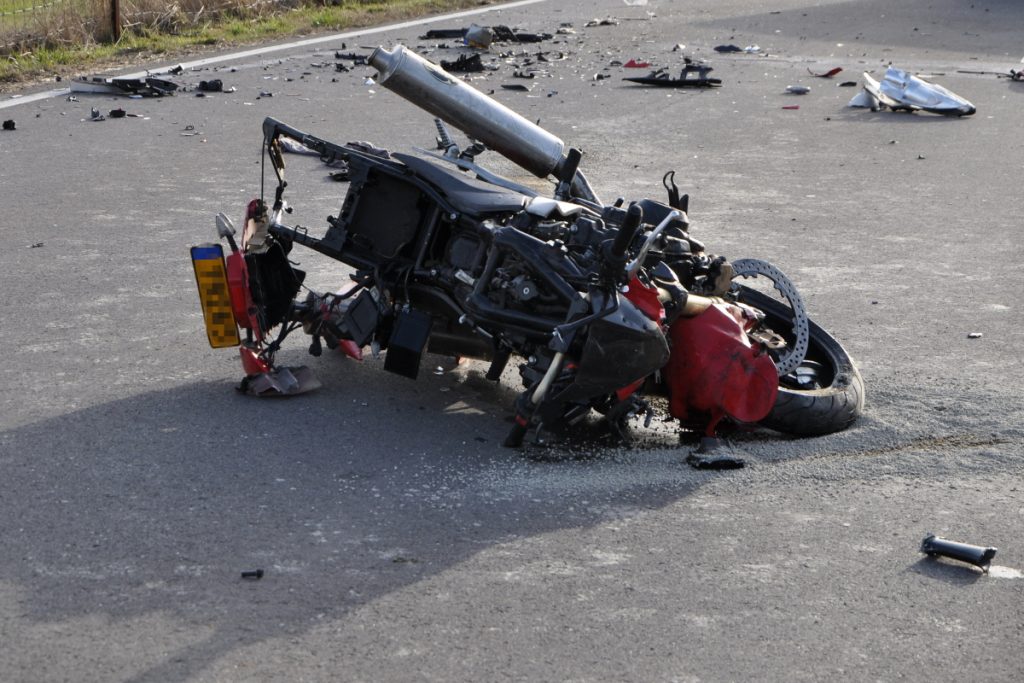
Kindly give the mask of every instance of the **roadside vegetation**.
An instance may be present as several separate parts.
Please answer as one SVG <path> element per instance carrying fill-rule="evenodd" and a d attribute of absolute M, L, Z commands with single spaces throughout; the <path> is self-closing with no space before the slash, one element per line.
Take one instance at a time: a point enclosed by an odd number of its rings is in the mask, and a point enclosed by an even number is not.
<path fill-rule="evenodd" d="M 489 0 L 183 0 L 171 4 L 154 0 L 121 0 L 122 32 L 116 41 L 109 40 L 110 27 L 100 23 L 109 9 L 109 0 L 79 0 L 80 4 L 65 2 L 64 10 L 33 18 L 30 24 L 13 28 L 0 22 L 0 31 L 10 34 L 15 28 L 23 32 L 16 40 L 0 34 L 0 44 L 6 43 L 0 63 L 0 91 L 61 76 L 70 76 L 158 59 L 177 59 L 254 43 L 380 24 L 493 3 Z M 17 0 L 0 0 L 2 10 Z M 93 12 L 90 17 L 74 12 Z"/>

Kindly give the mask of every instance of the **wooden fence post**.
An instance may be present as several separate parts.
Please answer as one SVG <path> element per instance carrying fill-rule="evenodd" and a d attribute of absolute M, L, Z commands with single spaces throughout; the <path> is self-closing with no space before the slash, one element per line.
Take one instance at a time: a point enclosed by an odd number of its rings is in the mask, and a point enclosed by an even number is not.
<path fill-rule="evenodd" d="M 113 42 L 119 41 L 121 34 L 121 23 L 120 0 L 110 0 L 111 4 L 111 11 L 110 15 L 111 25 L 111 33 Z"/>

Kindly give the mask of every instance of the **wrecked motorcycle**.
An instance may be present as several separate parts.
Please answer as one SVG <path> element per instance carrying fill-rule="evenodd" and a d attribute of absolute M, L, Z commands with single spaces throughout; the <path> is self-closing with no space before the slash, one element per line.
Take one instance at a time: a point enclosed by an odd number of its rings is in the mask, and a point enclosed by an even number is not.
<path fill-rule="evenodd" d="M 631 418 L 652 416 L 652 402 L 663 406 L 688 429 L 702 430 L 709 443 L 723 425 L 758 424 L 794 435 L 820 435 L 847 428 L 862 410 L 864 391 L 860 374 L 842 345 L 808 318 L 796 286 L 776 267 L 756 259 L 729 260 L 712 254 L 690 231 L 687 195 L 681 195 L 672 172 L 665 174 L 666 202 L 646 198 L 602 204 L 580 169 L 581 152 L 402 46 L 376 50 L 369 59 L 380 84 L 436 116 L 438 152 L 392 153 L 364 143 L 335 144 L 268 117 L 263 123 L 264 149 L 278 181 L 271 202 L 256 198 L 248 205 L 240 241 L 226 215 L 217 216 L 218 233 L 230 244 L 226 259 L 219 243 L 193 247 L 193 257 L 210 343 L 216 347 L 239 345 L 246 377 L 240 388 L 254 394 L 299 394 L 314 382 L 307 370 L 278 367 L 274 357 L 287 335 L 300 329 L 311 337 L 309 353 L 319 357 L 325 345 L 359 359 L 366 348 L 385 353 L 384 369 L 415 379 L 425 352 L 488 361 L 487 379 L 498 381 L 513 357 L 523 385 L 506 445 L 513 446 L 599 414 L 614 431 L 626 435 Z M 323 161 L 346 166 L 349 185 L 337 216 L 329 216 L 322 236 L 287 223 L 283 151 L 286 143 L 314 151 Z M 303 291 L 305 274 L 288 259 L 294 245 L 301 245 L 351 267 L 351 281 L 336 292 Z M 474 158 L 486 149 L 495 150 L 534 175 L 556 181 L 552 198 L 482 168 Z M 473 144 L 460 151 L 444 122 L 468 134 Z M 749 277 L 772 285 L 761 290 L 744 283 Z"/>

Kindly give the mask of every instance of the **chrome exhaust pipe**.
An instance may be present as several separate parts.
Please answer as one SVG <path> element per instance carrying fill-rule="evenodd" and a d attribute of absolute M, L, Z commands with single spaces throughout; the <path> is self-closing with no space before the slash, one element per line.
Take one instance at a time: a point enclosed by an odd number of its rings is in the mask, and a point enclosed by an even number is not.
<path fill-rule="evenodd" d="M 378 46 L 371 55 L 368 63 L 378 71 L 378 83 L 499 153 L 528 171 L 542 178 L 559 171 L 563 161 L 565 145 L 560 139 L 403 46 L 399 45 L 390 51 Z"/>

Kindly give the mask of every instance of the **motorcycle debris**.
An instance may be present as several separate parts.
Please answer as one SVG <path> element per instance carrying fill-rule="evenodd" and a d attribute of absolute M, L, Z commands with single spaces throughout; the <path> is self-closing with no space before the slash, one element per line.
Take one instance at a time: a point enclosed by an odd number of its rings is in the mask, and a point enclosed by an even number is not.
<path fill-rule="evenodd" d="M 835 67 L 823 73 L 818 73 L 811 71 L 811 69 L 807 69 L 808 73 L 815 77 L 824 78 L 831 78 L 843 71 L 842 67 Z"/>
<path fill-rule="evenodd" d="M 743 48 L 733 44 L 724 44 L 713 47 L 714 51 L 721 53 L 736 53 L 743 52 Z"/>
<path fill-rule="evenodd" d="M 464 43 L 470 47 L 480 49 L 488 49 L 494 40 L 494 34 L 490 29 L 473 24 L 466 31 L 464 37 Z"/>
<path fill-rule="evenodd" d="M 91 108 L 90 115 L 90 121 L 103 121 L 107 118 L 96 108 Z"/>
<path fill-rule="evenodd" d="M 96 93 L 101 94 L 124 95 L 131 97 L 158 97 L 173 94 L 178 88 L 177 84 L 167 80 L 150 77 L 137 79 L 91 77 L 82 76 L 73 79 L 70 88 L 71 93 Z"/>
<path fill-rule="evenodd" d="M 623 64 L 623 68 L 648 68 L 652 66 L 652 63 L 645 61 L 638 61 L 631 58 L 630 60 Z"/>
<path fill-rule="evenodd" d="M 968 333 L 967 338 L 972 339 L 978 339 L 983 337 L 983 333 L 979 332 L 970 332 L 972 333 Z"/>
<path fill-rule="evenodd" d="M 797 110 L 800 108 L 799 105 L 786 105 L 781 108 L 784 110 Z"/>
<path fill-rule="evenodd" d="M 12 131 L 16 130 L 16 124 L 13 119 L 9 119 L 2 122 L 2 129 L 6 131 Z"/>
<path fill-rule="evenodd" d="M 618 20 L 609 18 L 601 19 L 597 19 L 595 18 L 585 23 L 583 27 L 611 26 L 616 26 L 620 23 Z"/>
<path fill-rule="evenodd" d="M 29 245 L 30 250 L 31 249 L 40 248 L 44 247 L 44 242 L 39 242 Z"/>
<path fill-rule="evenodd" d="M 121 108 L 116 108 L 118 109 L 113 109 L 108 112 L 108 117 L 112 119 L 119 118 L 123 118 L 127 116 L 127 112 Z"/>
<path fill-rule="evenodd" d="M 338 60 L 345 60 L 352 61 L 354 66 L 367 65 L 368 56 L 355 53 L 347 53 L 335 52 L 334 58 Z"/>
<path fill-rule="evenodd" d="M 705 436 L 701 438 L 699 447 L 689 453 L 685 461 L 696 469 L 717 470 L 739 469 L 745 467 L 745 460 L 729 454 L 729 448 L 726 442 L 719 438 Z"/>
<path fill-rule="evenodd" d="M 858 85 L 856 81 L 845 81 L 838 84 L 838 87 L 855 87 Z"/>
<path fill-rule="evenodd" d="M 480 53 L 469 55 L 461 55 L 454 61 L 447 61 L 441 60 L 440 65 L 446 71 L 460 73 L 473 73 L 485 71 L 485 67 L 482 62 Z"/>
<path fill-rule="evenodd" d="M 532 88 L 528 86 L 520 84 L 502 84 L 501 87 L 506 90 L 527 92 L 531 91 Z"/>
<path fill-rule="evenodd" d="M 811 91 L 811 87 L 800 85 L 791 85 L 786 87 L 786 93 L 797 95 L 806 95 Z"/>
<path fill-rule="evenodd" d="M 209 81 L 199 81 L 198 89 L 203 92 L 223 92 L 223 82 L 219 79 L 214 79 Z"/>
<path fill-rule="evenodd" d="M 920 551 L 932 557 L 942 556 L 977 566 L 987 573 L 992 560 L 997 552 L 997 548 L 977 546 L 953 541 L 938 537 L 933 534 L 928 534 L 922 541 Z"/>
<path fill-rule="evenodd" d="M 679 78 L 675 79 L 671 78 L 666 70 L 662 69 L 654 71 L 643 77 L 633 77 L 622 79 L 627 81 L 644 85 L 663 87 L 699 87 L 704 88 L 721 86 L 721 79 L 708 77 L 713 68 L 705 64 L 696 64 L 688 63 L 683 68 Z"/>
<path fill-rule="evenodd" d="M 848 102 L 848 107 L 870 108 L 873 112 L 885 107 L 893 111 L 904 111 L 909 112 L 924 111 L 941 115 L 962 117 L 976 114 L 976 108 L 972 103 L 941 86 L 930 82 L 895 67 L 889 66 L 881 82 L 877 81 L 868 73 L 864 73 L 864 90 Z"/>
<path fill-rule="evenodd" d="M 237 388 L 239 392 L 258 397 L 273 397 L 299 395 L 319 388 L 323 386 L 306 365 L 296 367 L 279 367 L 270 372 L 247 376 Z"/>
<path fill-rule="evenodd" d="M 264 574 L 264 569 L 255 569 L 257 570 L 245 571 L 241 571 L 241 578 L 249 580 L 258 580 L 263 578 Z"/>

